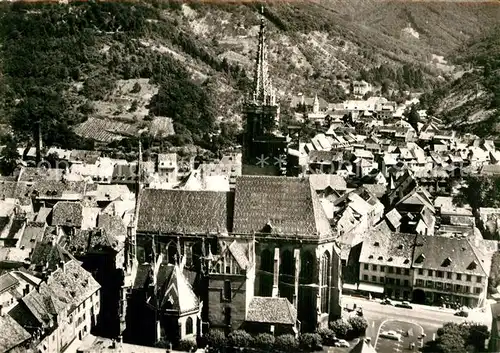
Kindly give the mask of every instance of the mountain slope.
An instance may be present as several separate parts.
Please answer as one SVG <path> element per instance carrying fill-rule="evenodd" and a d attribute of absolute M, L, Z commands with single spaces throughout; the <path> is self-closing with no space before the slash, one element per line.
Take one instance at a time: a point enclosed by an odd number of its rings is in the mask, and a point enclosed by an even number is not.
<path fill-rule="evenodd" d="M 137 3 L 100 3 L 90 2 L 65 5 L 46 5 L 2 4 L 1 32 L 2 48 L 2 91 L 0 95 L 5 119 L 23 139 L 29 139 L 38 120 L 43 124 L 45 143 L 55 143 L 67 147 L 84 143 L 71 133 L 73 126 L 97 114 L 94 104 L 115 105 L 117 118 L 125 115 L 118 98 L 112 96 L 118 80 L 149 79 L 159 93 L 150 101 L 149 116 L 172 116 L 178 136 L 169 142 L 175 144 L 194 143 L 209 148 L 214 147 L 204 142 L 220 128 L 218 121 L 238 120 L 243 94 L 248 91 L 259 23 L 258 4 L 181 4 L 177 2 Z M 500 7 L 486 4 L 407 2 L 384 2 L 377 0 L 324 0 L 319 2 L 305 3 L 274 2 L 264 8 L 268 23 L 268 38 L 271 75 L 282 97 L 296 92 L 318 93 L 328 100 L 338 99 L 343 94 L 337 85 L 347 77 L 357 77 L 359 70 L 384 64 L 392 66 L 411 65 L 423 71 L 430 83 L 438 75 L 446 75 L 454 69 L 435 57 L 448 55 L 469 37 L 478 35 L 493 26 L 498 18 Z M 145 124 L 148 116 L 135 117 L 138 129 Z"/>
<path fill-rule="evenodd" d="M 488 33 L 473 40 L 456 52 L 455 62 L 466 69 L 456 74 L 456 79 L 434 91 L 427 103 L 433 109 L 437 115 L 442 117 L 453 127 L 466 131 L 470 131 L 485 137 L 497 137 L 500 133 L 500 39 L 498 35 L 499 28 L 495 28 Z"/>

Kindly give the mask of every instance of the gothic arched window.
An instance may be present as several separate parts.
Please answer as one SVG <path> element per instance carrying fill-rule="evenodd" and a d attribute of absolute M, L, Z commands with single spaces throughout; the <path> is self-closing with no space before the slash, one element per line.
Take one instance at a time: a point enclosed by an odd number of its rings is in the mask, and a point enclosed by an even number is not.
<path fill-rule="evenodd" d="M 310 252 L 306 251 L 301 253 L 301 264 L 300 279 L 300 283 L 305 284 L 312 284 L 314 280 L 314 258 L 313 256 Z"/>
<path fill-rule="evenodd" d="M 186 321 L 186 335 L 190 335 L 193 334 L 193 319 L 190 317 L 188 317 Z"/>
<path fill-rule="evenodd" d="M 167 259 L 168 263 L 173 264 L 175 264 L 175 261 L 178 255 L 177 254 L 177 247 L 175 243 L 173 242 L 169 242 L 167 246 Z"/>
<path fill-rule="evenodd" d="M 269 249 L 265 249 L 261 252 L 260 261 L 260 265 L 259 276 L 260 280 L 259 289 L 259 295 L 267 297 L 272 295 L 273 278 L 274 266 L 274 261 L 272 253 Z"/>
<path fill-rule="evenodd" d="M 330 254 L 326 250 L 321 259 L 321 313 L 328 313 L 329 311 L 330 288 L 331 282 L 330 284 L 331 271 Z"/>
<path fill-rule="evenodd" d="M 279 284 L 280 297 L 284 297 L 289 299 L 289 301 L 293 303 L 294 289 L 294 276 L 295 272 L 294 259 L 292 252 L 287 250 L 282 253 L 281 257 Z"/>

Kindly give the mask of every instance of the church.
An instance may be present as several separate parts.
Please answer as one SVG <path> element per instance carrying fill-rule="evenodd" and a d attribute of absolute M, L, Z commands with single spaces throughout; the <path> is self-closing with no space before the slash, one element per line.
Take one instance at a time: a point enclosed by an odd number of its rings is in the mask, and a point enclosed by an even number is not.
<path fill-rule="evenodd" d="M 287 141 L 286 137 L 279 133 L 280 117 L 280 107 L 276 95 L 276 91 L 272 84 L 268 70 L 268 57 L 266 39 L 266 29 L 263 16 L 262 15 L 260 26 L 257 53 L 254 67 L 253 84 L 253 89 L 250 95 L 246 99 L 243 110 L 245 131 L 243 141 L 243 161 L 244 165 L 254 165 L 258 162 L 259 158 L 269 158 L 271 161 L 282 156 L 286 156 L 287 150 Z"/>
<path fill-rule="evenodd" d="M 143 344 L 153 344 L 159 341 L 175 342 L 181 339 L 198 338 L 214 327 L 228 333 L 233 330 L 242 329 L 252 333 L 295 334 L 314 331 L 341 316 L 340 297 L 341 291 L 339 250 L 335 242 L 335 236 L 314 189 L 307 178 L 272 176 L 244 175 L 236 178 L 234 191 L 203 191 L 143 189 L 139 183 L 133 226 L 128 230 L 129 268 L 133 278 L 128 301 L 127 323 L 128 341 L 134 341 L 133 332 L 149 332 L 141 337 Z M 260 148 L 272 153 L 276 145 L 261 136 L 273 136 L 271 125 L 259 119 L 275 120 L 279 111 L 273 90 L 268 83 L 264 37 L 264 23 L 262 19 L 253 95 L 247 106 L 247 148 Z"/>

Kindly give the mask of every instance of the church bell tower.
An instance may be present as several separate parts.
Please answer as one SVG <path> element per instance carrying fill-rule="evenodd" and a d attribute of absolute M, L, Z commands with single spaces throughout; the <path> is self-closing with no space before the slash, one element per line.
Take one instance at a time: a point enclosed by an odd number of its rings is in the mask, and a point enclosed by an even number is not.
<path fill-rule="evenodd" d="M 284 138 L 276 135 L 279 123 L 279 105 L 277 102 L 275 90 L 269 77 L 268 68 L 268 56 L 266 40 L 266 27 L 264 21 L 264 8 L 261 6 L 261 16 L 257 52 L 254 66 L 252 91 L 246 100 L 244 107 L 245 124 L 244 145 L 243 157 L 245 162 L 253 164 L 256 158 L 263 156 L 271 158 L 279 155 L 283 153 L 286 147 L 283 143 Z"/>

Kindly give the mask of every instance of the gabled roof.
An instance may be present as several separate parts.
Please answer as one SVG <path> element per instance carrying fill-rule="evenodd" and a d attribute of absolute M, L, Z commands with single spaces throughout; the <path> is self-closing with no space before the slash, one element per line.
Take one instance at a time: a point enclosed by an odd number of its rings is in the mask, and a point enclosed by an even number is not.
<path fill-rule="evenodd" d="M 311 185 L 309 179 L 284 177 L 250 176 L 243 176 L 236 179 L 235 193 L 234 226 L 233 233 L 250 234 L 255 232 L 268 232 L 279 235 L 296 235 L 311 238 L 326 238 L 332 236 L 332 232 L 328 219 L 325 214 L 318 197 Z M 271 228 L 266 231 L 265 228 Z"/>
<path fill-rule="evenodd" d="M 215 233 L 219 232 L 224 233 L 228 231 L 228 206 L 229 192 L 202 191 L 168 190 L 144 189 L 140 196 L 140 205 L 137 229 L 138 232 L 186 233 Z"/>
<path fill-rule="evenodd" d="M 431 200 L 430 194 L 424 189 L 420 187 L 418 187 L 409 193 L 400 200 L 397 205 L 405 204 L 406 205 L 420 205 L 429 209 L 434 213 L 435 211 L 434 206 Z"/>
<path fill-rule="evenodd" d="M 487 276 L 485 269 L 488 265 L 489 257 L 481 255 L 481 252 L 477 251 L 468 239 L 462 238 L 451 238 L 439 236 L 418 236 L 416 244 L 414 260 L 414 266 L 420 267 L 433 270 L 444 270 L 457 273 L 462 273 L 483 276 Z M 449 259 L 451 263 L 445 267 L 442 266 L 445 259 Z M 424 255 L 423 261 L 417 262 L 419 255 Z M 475 262 L 475 266 L 470 265 Z"/>
<path fill-rule="evenodd" d="M 56 269 L 61 261 L 66 262 L 75 258 L 72 255 L 58 244 L 52 244 L 51 242 L 43 241 L 37 243 L 30 257 L 31 262 L 31 266 L 36 269 L 37 268 L 47 268 L 48 270 L 52 270 Z"/>
<path fill-rule="evenodd" d="M 387 221 L 395 228 L 397 228 L 401 225 L 401 221 L 402 217 L 395 207 L 394 209 L 387 213 L 386 216 Z"/>
<path fill-rule="evenodd" d="M 83 207 L 81 203 L 77 202 L 60 201 L 56 203 L 53 209 L 52 225 L 57 226 L 82 227 L 83 218 Z"/>
<path fill-rule="evenodd" d="M 19 281 L 13 276 L 9 273 L 7 273 L 0 276 L 0 294 L 19 284 Z"/>
<path fill-rule="evenodd" d="M 160 307 L 164 309 L 166 305 L 171 310 L 177 310 L 180 314 L 199 310 L 199 301 L 192 289 L 191 286 L 178 265 L 166 264 L 161 264 L 158 271 L 157 278 L 157 294 L 160 301 Z"/>
<path fill-rule="evenodd" d="M 254 297 L 250 303 L 246 317 L 246 321 L 253 322 L 275 324 L 295 325 L 297 318 L 297 312 L 293 305 L 289 302 L 287 298 L 269 297 Z"/>
<path fill-rule="evenodd" d="M 121 217 L 108 214 L 104 213 L 100 213 L 98 217 L 98 228 L 104 230 L 106 234 L 110 236 L 119 241 L 124 241 L 127 234 L 127 228 Z"/>
<path fill-rule="evenodd" d="M 2 315 L 0 318 L 0 352 L 8 352 L 14 349 L 30 339 L 31 335 L 18 323 L 9 315 Z"/>
<path fill-rule="evenodd" d="M 371 237 L 364 239 L 359 260 L 360 263 L 367 263 L 406 268 L 410 268 L 412 263 L 414 243 L 416 235 L 412 234 L 385 232 L 386 231 L 378 231 L 372 233 Z"/>
<path fill-rule="evenodd" d="M 47 284 L 50 288 L 60 300 L 69 304 L 71 310 L 80 304 L 94 293 L 101 287 L 97 281 L 93 278 L 91 274 L 84 269 L 76 260 L 71 260 L 62 266 L 64 267 L 58 269 L 51 274 L 48 279 Z"/>
<path fill-rule="evenodd" d="M 228 249 L 240 268 L 244 270 L 248 267 L 250 263 L 246 254 L 245 255 L 245 250 L 242 245 L 235 240 L 229 245 Z"/>

